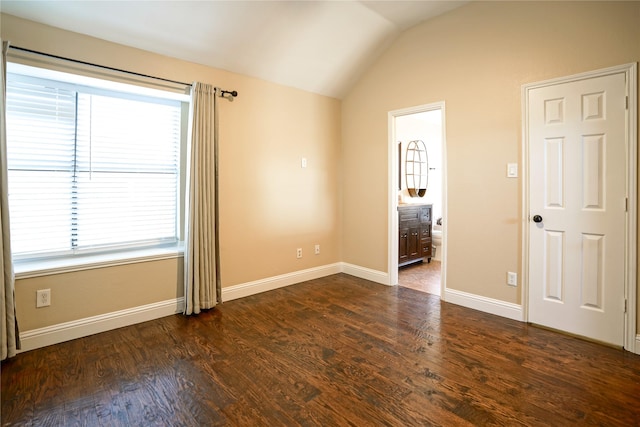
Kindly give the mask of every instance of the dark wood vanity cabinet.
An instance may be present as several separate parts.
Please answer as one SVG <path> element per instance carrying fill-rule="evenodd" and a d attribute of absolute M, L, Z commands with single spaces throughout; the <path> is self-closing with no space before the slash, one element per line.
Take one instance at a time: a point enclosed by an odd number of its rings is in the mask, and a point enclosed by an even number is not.
<path fill-rule="evenodd" d="M 429 263 L 431 261 L 432 241 L 431 233 L 432 225 L 432 205 L 403 205 L 398 207 L 399 225 L 399 266 L 401 266 L 426 259 Z"/>

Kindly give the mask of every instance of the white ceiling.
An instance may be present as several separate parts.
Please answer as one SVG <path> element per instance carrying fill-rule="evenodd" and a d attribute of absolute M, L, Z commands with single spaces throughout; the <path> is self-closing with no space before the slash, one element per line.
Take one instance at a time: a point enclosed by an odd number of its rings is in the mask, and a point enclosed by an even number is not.
<path fill-rule="evenodd" d="M 0 0 L 0 10 L 4 13 L 137 48 L 246 75 L 324 95 L 341 98 L 361 75 L 401 32 L 419 23 L 467 3 L 467 1 L 396 0 L 390 1 L 242 1 L 57 1 L 14 1 Z"/>

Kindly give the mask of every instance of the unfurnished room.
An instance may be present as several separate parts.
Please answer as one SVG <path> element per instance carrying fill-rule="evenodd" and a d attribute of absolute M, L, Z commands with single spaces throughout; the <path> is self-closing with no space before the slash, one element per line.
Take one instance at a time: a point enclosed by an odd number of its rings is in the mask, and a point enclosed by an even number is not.
<path fill-rule="evenodd" d="M 489 426 L 640 425 L 640 356 L 638 206 L 638 62 L 640 58 L 640 1 L 406 1 L 402 0 L 272 1 L 132 1 L 0 0 L 1 83 L 0 124 L 1 312 L 0 419 L 2 426 Z"/>

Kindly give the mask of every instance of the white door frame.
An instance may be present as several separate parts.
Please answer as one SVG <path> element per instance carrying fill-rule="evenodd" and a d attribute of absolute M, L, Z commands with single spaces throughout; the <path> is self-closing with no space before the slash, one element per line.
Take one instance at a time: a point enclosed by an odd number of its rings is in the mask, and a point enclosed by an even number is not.
<path fill-rule="evenodd" d="M 624 326 L 624 348 L 629 351 L 640 354 L 640 340 L 636 337 L 637 287 L 636 281 L 637 275 L 637 165 L 638 142 L 637 125 L 637 62 L 603 69 L 529 84 L 522 85 L 522 100 L 523 122 L 522 137 L 523 203 L 522 228 L 523 232 L 522 263 L 522 304 L 524 320 L 529 321 L 528 281 L 529 275 L 529 246 L 530 242 L 529 227 L 529 214 L 530 210 L 529 201 L 529 143 L 528 139 L 529 129 L 528 115 L 529 93 L 533 89 L 581 80 L 615 74 L 624 73 L 627 86 L 627 100 L 628 104 L 626 122 L 627 201 L 625 254 L 624 291 L 626 302 L 626 308 Z"/>
<path fill-rule="evenodd" d="M 388 112 L 388 157 L 389 161 L 388 166 L 388 269 L 389 286 L 396 286 L 398 282 L 398 214 L 397 210 L 398 204 L 397 191 L 399 174 L 398 161 L 398 147 L 396 139 L 395 118 L 401 116 L 437 110 L 441 110 L 442 132 L 442 213 L 443 223 L 442 227 L 441 288 L 440 298 L 444 301 L 446 286 L 446 263 L 447 253 L 446 249 L 447 231 L 447 172 L 445 109 L 445 102 L 441 101 L 392 111 Z"/>

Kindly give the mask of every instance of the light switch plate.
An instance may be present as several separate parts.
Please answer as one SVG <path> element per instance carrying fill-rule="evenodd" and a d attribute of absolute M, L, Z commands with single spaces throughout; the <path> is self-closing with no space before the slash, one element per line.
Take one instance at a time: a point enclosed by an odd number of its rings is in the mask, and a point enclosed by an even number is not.
<path fill-rule="evenodd" d="M 508 163 L 507 166 L 507 177 L 513 178 L 514 177 L 518 177 L 518 164 L 516 163 Z"/>

